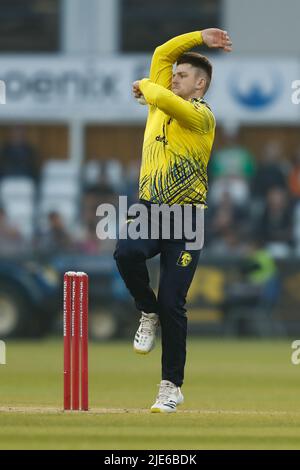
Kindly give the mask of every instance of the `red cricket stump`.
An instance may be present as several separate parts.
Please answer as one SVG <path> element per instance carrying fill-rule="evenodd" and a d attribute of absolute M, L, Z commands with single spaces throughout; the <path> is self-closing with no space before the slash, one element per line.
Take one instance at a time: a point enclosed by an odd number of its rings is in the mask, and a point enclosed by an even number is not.
<path fill-rule="evenodd" d="M 63 319 L 64 323 L 63 327 L 64 329 L 64 410 L 71 410 L 71 321 L 72 299 L 72 278 L 74 273 L 66 273 L 64 276 L 64 297 L 63 301 L 64 317 Z"/>
<path fill-rule="evenodd" d="M 64 410 L 88 410 L 88 275 L 84 273 L 69 272 L 64 274 Z"/>
<path fill-rule="evenodd" d="M 87 412 L 88 408 L 88 276 L 84 273 L 81 274 L 80 283 L 80 328 L 81 350 L 81 409 Z"/>
<path fill-rule="evenodd" d="M 80 390 L 79 385 L 80 363 L 80 314 L 80 278 L 76 275 L 72 281 L 72 346 L 71 344 L 72 351 L 72 410 L 79 410 L 79 394 Z"/>

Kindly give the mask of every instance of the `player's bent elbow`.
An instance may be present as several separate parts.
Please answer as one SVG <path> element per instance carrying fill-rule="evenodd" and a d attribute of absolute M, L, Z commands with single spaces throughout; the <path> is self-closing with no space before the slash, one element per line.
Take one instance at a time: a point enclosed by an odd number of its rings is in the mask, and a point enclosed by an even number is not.
<path fill-rule="evenodd" d="M 157 47 L 154 52 L 153 57 L 154 58 L 159 59 L 168 57 L 167 56 L 167 54 L 165 52 L 165 45 L 161 45 Z"/>
<path fill-rule="evenodd" d="M 158 45 L 154 51 L 154 55 L 160 55 L 162 53 L 163 49 L 163 45 L 160 45 L 159 47 Z"/>

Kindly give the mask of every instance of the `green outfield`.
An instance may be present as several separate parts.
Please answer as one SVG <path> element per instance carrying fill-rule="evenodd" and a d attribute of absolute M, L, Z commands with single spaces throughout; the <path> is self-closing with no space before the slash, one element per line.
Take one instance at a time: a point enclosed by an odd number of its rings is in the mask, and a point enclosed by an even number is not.
<path fill-rule="evenodd" d="M 148 356 L 138 356 L 133 353 L 129 342 L 90 345 L 90 413 L 62 413 L 62 342 L 56 341 L 30 343 L 24 342 L 7 342 L 7 365 L 0 368 L 0 449 L 234 449 L 300 449 L 300 366 L 291 365 L 291 341 L 233 341 L 190 339 L 188 346 L 188 358 L 186 372 L 186 382 L 183 390 L 186 400 L 184 405 L 176 415 L 150 414 L 148 410 L 156 394 L 159 381 L 160 355 L 159 347 Z"/>

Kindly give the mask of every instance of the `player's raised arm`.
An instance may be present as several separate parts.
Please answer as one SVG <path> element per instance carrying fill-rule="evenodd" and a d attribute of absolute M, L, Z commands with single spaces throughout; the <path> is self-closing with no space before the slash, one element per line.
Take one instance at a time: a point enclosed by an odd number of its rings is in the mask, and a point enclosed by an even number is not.
<path fill-rule="evenodd" d="M 232 44 L 227 32 L 216 28 L 210 28 L 202 31 L 197 31 L 181 35 L 174 38 L 162 45 L 156 48 L 152 60 L 149 79 L 153 82 L 163 86 L 169 89 L 171 88 L 172 71 L 173 65 L 182 54 L 197 46 L 204 44 L 211 48 L 219 48 L 230 53 Z"/>
<path fill-rule="evenodd" d="M 160 85 L 169 90 L 172 88 L 172 84 L 173 66 L 186 51 L 198 45 L 205 44 L 211 48 L 219 48 L 229 53 L 232 49 L 232 42 L 227 32 L 216 28 L 210 28 L 202 31 L 197 31 L 177 36 L 156 49 L 153 56 L 150 73 L 150 79 L 152 83 Z M 133 83 L 133 94 L 136 99 L 143 99 L 142 94 L 136 85 L 138 82 Z M 147 104 L 144 100 L 142 104 Z"/>
<path fill-rule="evenodd" d="M 164 44 L 156 48 L 152 60 L 149 77 L 151 81 L 169 89 L 171 88 L 173 65 L 180 56 L 185 52 L 203 43 L 202 35 L 200 31 L 196 31 L 175 37 Z"/>

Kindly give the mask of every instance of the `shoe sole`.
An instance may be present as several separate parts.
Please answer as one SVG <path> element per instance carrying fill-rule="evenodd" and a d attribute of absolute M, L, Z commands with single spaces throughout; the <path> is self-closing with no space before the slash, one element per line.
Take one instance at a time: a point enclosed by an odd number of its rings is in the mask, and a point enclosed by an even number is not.
<path fill-rule="evenodd" d="M 146 355 L 150 353 L 151 351 L 152 350 L 148 351 L 145 351 L 139 350 L 135 348 L 133 348 L 135 352 L 136 353 L 142 355 Z"/>
<path fill-rule="evenodd" d="M 133 347 L 134 351 L 138 354 L 145 355 L 149 354 L 154 348 L 155 347 L 155 343 L 152 348 L 148 351 L 140 350 L 135 347 Z"/>
<path fill-rule="evenodd" d="M 172 413 L 176 413 L 177 410 L 176 409 L 168 410 L 163 410 L 159 408 L 152 408 L 150 409 L 151 413 L 162 413 L 167 414 Z"/>
<path fill-rule="evenodd" d="M 177 403 L 177 406 L 175 409 L 165 410 L 160 409 L 162 408 L 150 408 L 151 413 L 175 413 L 177 411 L 177 407 L 179 406 L 183 404 L 184 402 L 184 400 L 180 401 L 182 402 Z"/>

